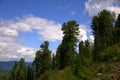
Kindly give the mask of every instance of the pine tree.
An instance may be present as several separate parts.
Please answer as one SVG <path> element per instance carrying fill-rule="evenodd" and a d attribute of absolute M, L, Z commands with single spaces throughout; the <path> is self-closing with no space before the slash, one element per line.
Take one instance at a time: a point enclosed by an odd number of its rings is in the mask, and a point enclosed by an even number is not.
<path fill-rule="evenodd" d="M 15 62 L 15 63 L 10 73 L 10 80 L 17 80 L 18 73 L 18 69 L 19 67 L 18 62 Z"/>
<path fill-rule="evenodd" d="M 90 43 L 87 39 L 84 43 L 82 40 L 79 44 L 79 56 L 78 56 L 80 63 L 80 65 L 86 65 L 90 63 L 88 62 L 90 62 L 92 58 L 91 53 L 91 48 Z"/>
<path fill-rule="evenodd" d="M 112 34 L 113 26 L 111 16 L 112 16 L 110 12 L 105 10 L 104 10 L 100 12 L 99 17 L 99 27 L 100 33 L 99 33 L 101 40 L 100 40 L 102 45 L 101 45 L 103 48 L 104 50 L 104 48 L 112 45 L 113 43 L 113 39 Z"/>
<path fill-rule="evenodd" d="M 27 80 L 34 80 L 34 76 L 32 67 L 30 66 L 28 66 L 27 73 Z"/>
<path fill-rule="evenodd" d="M 93 31 L 93 34 L 95 38 L 94 43 L 94 58 L 98 59 L 97 55 L 98 57 L 100 52 L 100 51 L 107 47 L 112 45 L 113 43 L 113 15 L 108 11 L 105 10 L 101 11 L 97 16 L 93 16 L 95 17 L 93 18 L 91 27 Z"/>
<path fill-rule="evenodd" d="M 57 49 L 55 58 L 56 64 L 56 68 L 59 69 L 60 69 L 60 56 L 61 44 L 60 44 Z M 62 62 L 61 61 L 61 63 L 62 63 Z"/>
<path fill-rule="evenodd" d="M 79 55 L 82 54 L 84 54 L 84 42 L 82 41 L 80 41 L 79 46 Z"/>
<path fill-rule="evenodd" d="M 46 41 L 44 43 L 40 45 L 40 47 L 41 49 L 36 52 L 36 56 L 34 61 L 33 62 L 33 66 L 35 66 L 35 69 L 36 77 L 40 77 L 39 76 L 47 71 L 49 71 L 51 68 L 52 63 L 51 60 L 51 52 L 48 47 L 49 47 L 49 43 L 50 42 Z"/>
<path fill-rule="evenodd" d="M 25 61 L 24 57 L 23 59 L 22 57 L 19 62 L 18 77 L 18 80 L 26 80 L 27 78 L 27 67 Z"/>
<path fill-rule="evenodd" d="M 75 64 L 74 73 L 76 76 L 79 76 L 79 71 L 80 73 L 81 67 L 83 67 L 81 68 L 89 66 L 92 61 L 91 50 L 90 42 L 87 40 L 85 42 L 81 41 L 79 43 L 79 53 L 76 58 Z"/>
<path fill-rule="evenodd" d="M 92 20 L 92 26 L 91 24 L 92 32 L 95 38 L 94 41 L 94 54 L 95 52 L 94 57 L 96 57 L 100 47 L 98 46 L 100 46 L 100 42 L 99 33 L 100 33 L 99 26 L 99 17 L 98 16 L 94 16 Z"/>
<path fill-rule="evenodd" d="M 91 55 L 91 48 L 90 43 L 87 39 L 85 42 L 85 47 L 84 51 L 85 55 L 86 58 L 90 59 Z"/>
<path fill-rule="evenodd" d="M 27 66 L 26 66 L 24 58 L 21 58 L 19 62 L 15 62 L 15 63 L 11 71 L 10 78 L 10 80 L 26 80 L 27 78 Z"/>
<path fill-rule="evenodd" d="M 114 40 L 115 44 L 119 42 L 120 42 L 120 15 L 119 13 L 117 20 L 115 24 L 115 31 L 113 32 L 115 32 L 114 36 Z"/>
<path fill-rule="evenodd" d="M 42 60 L 43 59 L 42 56 L 42 54 L 43 56 L 42 51 L 38 50 L 36 53 L 36 56 L 34 61 L 33 62 L 34 72 L 37 78 L 39 76 L 41 72 Z"/>
<path fill-rule="evenodd" d="M 56 69 L 56 64 L 55 55 L 53 53 L 52 60 L 52 68 L 53 70 Z"/>
<path fill-rule="evenodd" d="M 59 54 L 60 59 L 59 57 L 60 61 L 59 60 L 60 64 L 60 69 L 62 69 L 66 67 L 67 66 L 69 66 L 73 64 L 74 62 L 74 60 L 75 56 L 74 58 L 76 51 L 75 50 L 76 44 L 78 41 L 77 37 L 79 34 L 79 26 L 76 21 L 72 20 L 74 21 L 70 21 L 68 22 L 63 24 L 62 27 L 63 34 L 64 34 L 62 42 L 60 48 L 60 56 Z"/>

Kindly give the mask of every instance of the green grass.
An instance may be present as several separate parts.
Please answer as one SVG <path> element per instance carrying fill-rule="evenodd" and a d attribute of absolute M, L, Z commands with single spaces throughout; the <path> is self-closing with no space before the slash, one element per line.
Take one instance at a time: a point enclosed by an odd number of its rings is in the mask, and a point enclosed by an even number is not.
<path fill-rule="evenodd" d="M 72 71 L 71 68 L 65 68 L 64 70 L 56 71 L 49 71 L 47 72 L 41 76 L 39 76 L 41 77 L 36 80 L 78 80 L 76 76 L 75 75 L 74 76 Z"/>

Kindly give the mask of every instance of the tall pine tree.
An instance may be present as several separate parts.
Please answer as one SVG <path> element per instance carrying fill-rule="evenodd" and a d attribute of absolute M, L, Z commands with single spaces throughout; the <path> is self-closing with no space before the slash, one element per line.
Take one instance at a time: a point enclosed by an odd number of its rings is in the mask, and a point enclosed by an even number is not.
<path fill-rule="evenodd" d="M 91 27 L 92 27 L 94 38 L 95 36 L 94 45 L 94 51 L 95 55 L 94 53 L 95 56 L 93 57 L 97 58 L 97 56 L 98 56 L 100 51 L 107 47 L 112 45 L 113 43 L 113 17 L 112 16 L 114 15 L 110 14 L 112 13 L 106 10 L 101 11 L 97 16 L 93 16 L 95 17 L 93 18 Z"/>
<path fill-rule="evenodd" d="M 73 20 L 68 22 L 63 24 L 62 27 L 63 34 L 64 34 L 62 42 L 59 48 L 59 68 L 62 69 L 66 67 L 67 66 L 69 66 L 73 64 L 74 62 L 74 58 L 76 57 L 74 57 L 76 52 L 75 47 L 76 49 L 76 44 L 78 41 L 77 37 L 79 34 L 79 26 L 76 21 Z"/>
<path fill-rule="evenodd" d="M 44 43 L 40 45 L 40 47 L 41 49 L 36 52 L 36 56 L 34 61 L 33 62 L 33 66 L 35 66 L 35 69 L 36 77 L 40 77 L 39 76 L 47 71 L 49 71 L 51 68 L 51 63 L 52 65 L 51 58 L 51 52 L 48 47 L 49 47 L 49 43 L 50 42 L 46 41 Z"/>

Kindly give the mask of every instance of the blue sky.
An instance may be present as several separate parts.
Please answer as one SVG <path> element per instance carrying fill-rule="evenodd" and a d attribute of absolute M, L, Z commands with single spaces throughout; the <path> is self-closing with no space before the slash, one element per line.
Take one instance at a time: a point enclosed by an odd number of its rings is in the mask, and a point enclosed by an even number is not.
<path fill-rule="evenodd" d="M 91 42 L 93 42 L 94 38 L 92 34 L 91 33 L 90 24 L 91 26 L 91 20 L 93 16 L 98 14 L 98 12 L 104 9 L 110 10 L 111 11 L 115 11 L 116 15 L 120 13 L 120 4 L 119 6 L 120 1 L 118 0 L 0 0 L 0 61 L 19 60 L 21 56 L 22 58 L 23 56 L 26 60 L 27 61 L 33 61 L 33 60 L 35 56 L 35 51 L 39 49 L 40 44 L 47 40 L 50 42 L 50 46 L 49 48 L 55 53 L 56 50 L 58 46 L 61 42 L 63 34 L 62 35 L 61 26 L 64 22 L 66 22 L 70 20 L 76 20 L 80 26 L 80 33 L 79 40 L 83 40 L 83 41 L 87 39 Z"/>
<path fill-rule="evenodd" d="M 0 11 L 1 9 L 2 13 L 0 13 L 1 16 L 6 19 L 10 19 L 18 16 L 22 17 L 23 15 L 32 14 L 39 17 L 44 18 L 55 21 L 61 23 L 62 23 L 69 20 L 74 19 L 75 19 L 80 22 L 83 22 L 82 18 L 86 18 L 87 19 L 84 14 L 85 13 L 84 8 L 85 4 L 84 6 L 85 0 L 70 0 L 72 1 L 64 0 L 50 0 L 52 1 L 46 0 L 1 0 L 0 2 L 1 6 L 0 4 Z"/>

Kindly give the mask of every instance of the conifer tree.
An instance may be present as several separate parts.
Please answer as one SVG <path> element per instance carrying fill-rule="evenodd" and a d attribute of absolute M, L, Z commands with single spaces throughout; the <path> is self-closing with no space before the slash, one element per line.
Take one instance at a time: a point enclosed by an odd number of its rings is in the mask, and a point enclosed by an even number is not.
<path fill-rule="evenodd" d="M 62 30 L 64 35 L 63 38 L 60 48 L 60 53 L 59 58 L 60 56 L 59 60 L 60 58 L 60 69 L 63 69 L 64 67 L 72 65 L 74 62 L 74 60 L 75 56 L 74 58 L 76 51 L 75 52 L 76 44 L 78 41 L 77 37 L 79 34 L 79 26 L 76 21 L 72 20 L 72 21 L 67 22 L 62 25 Z"/>
<path fill-rule="evenodd" d="M 56 64 L 56 68 L 59 69 L 60 69 L 60 56 L 61 44 L 60 44 L 57 49 L 55 58 Z"/>
<path fill-rule="evenodd" d="M 26 66 L 24 58 L 21 58 L 19 62 L 15 62 L 15 63 L 11 71 L 10 78 L 10 80 L 27 80 L 27 66 Z"/>
<path fill-rule="evenodd" d="M 85 55 L 86 58 L 90 58 L 91 56 L 91 48 L 90 43 L 87 39 L 85 42 L 85 47 L 84 51 Z"/>
<path fill-rule="evenodd" d="M 115 24 L 115 30 L 114 33 L 115 31 L 114 38 L 115 44 L 119 42 L 120 42 L 120 15 L 119 13 L 117 20 Z"/>
<path fill-rule="evenodd" d="M 56 69 L 56 64 L 55 55 L 53 53 L 52 60 L 52 68 L 53 70 Z"/>
<path fill-rule="evenodd" d="M 28 66 L 27 73 L 27 80 L 34 80 L 34 74 L 33 70 L 31 66 Z"/>
<path fill-rule="evenodd" d="M 79 44 L 79 58 L 78 56 L 80 63 L 80 65 L 84 65 L 89 63 L 90 60 L 91 62 L 91 48 L 90 43 L 87 39 L 84 43 L 82 40 Z"/>
<path fill-rule="evenodd" d="M 14 66 L 13 66 L 11 71 L 10 74 L 10 80 L 17 80 L 18 73 L 18 69 L 19 67 L 18 62 L 15 62 Z"/>
<path fill-rule="evenodd" d="M 47 71 L 49 71 L 51 68 L 52 63 L 51 60 L 51 52 L 48 47 L 49 47 L 49 42 L 48 41 L 44 41 L 44 43 L 40 45 L 40 47 L 41 49 L 36 52 L 36 56 L 34 61 L 33 62 L 33 66 L 35 66 L 35 69 L 36 77 L 40 77 L 39 76 Z"/>
<path fill-rule="evenodd" d="M 79 46 L 79 55 L 82 54 L 84 54 L 84 42 L 82 41 L 80 41 Z"/>
<path fill-rule="evenodd" d="M 18 80 L 26 80 L 27 78 L 27 67 L 25 61 L 24 57 L 23 59 L 22 57 L 19 62 L 18 77 Z"/>
<path fill-rule="evenodd" d="M 97 59 L 97 56 L 99 56 L 99 52 L 105 48 L 112 45 L 113 43 L 113 18 L 112 20 L 113 17 L 112 16 L 114 15 L 110 14 L 112 13 L 106 10 L 101 11 L 97 16 L 93 16 L 95 17 L 93 18 L 91 27 L 92 27 L 94 38 L 95 36 L 94 45 L 94 54 L 95 56 L 93 57 Z"/>

